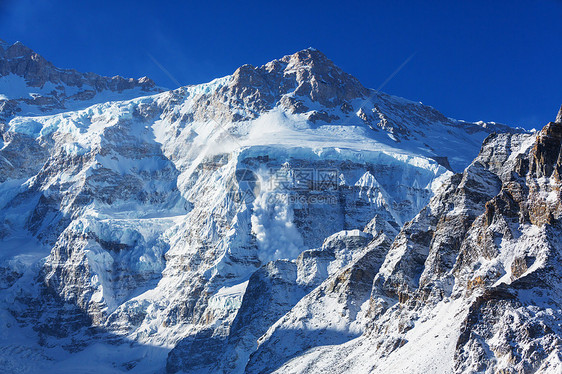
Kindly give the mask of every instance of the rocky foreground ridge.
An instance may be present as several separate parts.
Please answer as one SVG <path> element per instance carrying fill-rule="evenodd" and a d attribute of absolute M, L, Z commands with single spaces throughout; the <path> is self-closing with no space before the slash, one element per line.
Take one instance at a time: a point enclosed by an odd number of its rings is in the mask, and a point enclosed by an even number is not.
<path fill-rule="evenodd" d="M 363 325 L 363 335 L 334 345 L 322 339 L 330 331 L 344 331 L 345 312 L 340 315 L 339 308 L 318 308 L 324 301 L 312 292 L 261 336 L 246 368 L 246 372 L 365 372 L 554 373 L 562 371 L 560 344 L 562 317 L 561 313 L 560 220 L 561 209 L 560 174 L 562 167 L 562 107 L 555 123 L 551 122 L 536 134 L 493 134 L 485 140 L 480 154 L 464 172 L 449 179 L 428 205 L 411 221 L 406 223 L 391 245 L 379 247 L 385 256 L 373 279 L 369 298 L 354 298 L 349 289 L 332 292 L 337 305 L 362 305 L 363 314 L 345 326 Z M 317 288 L 315 292 L 328 288 L 337 279 L 352 279 L 345 270 Z M 318 331 L 318 320 L 326 322 Z"/>
<path fill-rule="evenodd" d="M 557 367 L 557 295 L 555 278 L 556 222 L 558 215 L 559 123 L 553 123 L 536 135 L 492 123 L 467 123 L 450 119 L 430 107 L 365 88 L 316 49 L 308 49 L 258 67 L 244 65 L 229 76 L 207 83 L 161 92 L 148 81 L 102 78 L 99 85 L 78 72 L 57 69 L 21 45 L 3 47 L 0 66 L 13 66 L 17 54 L 30 61 L 0 78 L 0 102 L 9 105 L 0 108 L 0 361 L 7 372 L 71 372 L 93 370 L 108 372 L 331 372 L 400 370 L 392 364 L 410 365 L 409 372 L 470 371 L 513 367 L 521 372 Z M 63 82 L 68 105 L 60 107 L 24 101 L 47 83 Z M 124 91 L 136 96 L 109 101 L 90 102 L 68 97 L 68 87 L 96 86 L 94 99 Z M 551 266 L 544 285 L 529 287 L 523 297 L 509 287 Z M 18 96 L 4 77 L 19 76 Z M 433 361 L 417 353 L 434 346 Z M 495 321 L 514 317 L 502 327 Z M 20 112 L 4 109 L 18 104 Z"/>

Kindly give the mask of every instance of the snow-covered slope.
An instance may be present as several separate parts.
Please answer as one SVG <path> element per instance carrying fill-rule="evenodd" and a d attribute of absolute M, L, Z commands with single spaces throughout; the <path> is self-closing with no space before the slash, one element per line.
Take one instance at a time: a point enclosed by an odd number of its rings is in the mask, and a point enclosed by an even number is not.
<path fill-rule="evenodd" d="M 240 371 L 265 364 L 261 351 L 279 357 L 270 339 L 282 325 L 304 318 L 298 308 L 309 309 L 310 323 L 298 325 L 303 331 L 316 325 L 321 342 L 339 342 L 363 334 L 372 277 L 380 270 L 389 271 L 389 242 L 404 224 L 414 218 L 455 171 L 464 169 L 478 152 L 481 141 L 493 131 L 512 130 L 499 124 L 468 124 L 447 118 L 433 108 L 364 88 L 356 79 L 342 71 L 319 51 L 308 49 L 256 68 L 246 64 L 229 76 L 202 85 L 188 86 L 161 93 L 148 81 L 101 78 L 55 68 L 18 43 L 10 47 L 4 45 L 0 59 L 1 87 L 0 128 L 0 303 L 2 314 L 0 360 L 14 373 L 41 367 L 54 372 L 96 370 L 97 361 L 107 372 L 206 371 Z M 53 100 L 29 102 L 29 93 L 65 100 L 61 106 L 52 106 Z M 95 88 L 92 98 L 76 97 L 73 90 Z M 263 300 L 268 303 L 268 317 L 255 319 Z M 339 312 L 326 320 L 314 314 L 326 309 Z M 303 346 L 293 346 L 293 355 L 316 339 L 314 333 Z M 216 358 L 228 357 L 217 367 Z"/>

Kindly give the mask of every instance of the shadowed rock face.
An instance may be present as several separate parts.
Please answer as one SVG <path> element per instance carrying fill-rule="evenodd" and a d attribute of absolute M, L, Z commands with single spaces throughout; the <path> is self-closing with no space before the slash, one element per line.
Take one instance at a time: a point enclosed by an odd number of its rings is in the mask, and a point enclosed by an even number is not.
<path fill-rule="evenodd" d="M 558 179 L 560 176 L 560 167 L 562 166 L 562 162 L 560 152 L 560 146 L 562 138 L 562 122 L 551 122 L 541 130 L 537 136 L 537 141 L 533 149 L 532 158 L 530 164 L 530 172 L 534 174 L 537 178 L 544 177 L 550 177 L 555 173 Z"/>
<path fill-rule="evenodd" d="M 562 104 L 561 107 L 556 118 L 555 122 L 558 123 L 562 123 Z"/>

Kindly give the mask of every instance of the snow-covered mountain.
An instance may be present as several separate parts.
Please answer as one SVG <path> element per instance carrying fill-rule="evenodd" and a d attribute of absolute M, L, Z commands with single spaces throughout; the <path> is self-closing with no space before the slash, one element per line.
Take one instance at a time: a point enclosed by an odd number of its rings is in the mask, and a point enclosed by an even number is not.
<path fill-rule="evenodd" d="M 451 319 L 450 325 L 439 325 L 452 339 L 461 328 L 457 317 L 480 291 L 465 295 L 468 268 L 485 259 L 493 262 L 494 254 L 465 248 L 465 232 L 509 177 L 513 159 L 523 159 L 536 137 L 495 123 L 467 123 L 450 119 L 428 106 L 367 89 L 317 50 L 307 49 L 259 67 L 244 65 L 230 75 L 208 83 L 162 92 L 148 79 L 105 78 L 56 68 L 20 43 L 1 47 L 0 68 L 0 362 L 7 372 L 142 372 L 295 372 L 353 368 L 359 371 L 392 363 L 384 358 L 407 347 L 405 333 L 413 330 L 422 345 L 429 327 L 413 328 L 437 314 Z M 449 370 L 461 361 L 469 372 L 478 360 L 469 335 L 461 351 L 455 348 L 438 357 Z M 510 259 L 502 254 L 495 263 L 499 274 Z M 355 359 L 367 349 L 373 361 Z M 472 162 L 486 137 L 487 141 L 477 161 Z M 482 279 L 479 288 L 483 292 L 492 287 Z M 463 357 L 454 362 L 449 352 Z"/>

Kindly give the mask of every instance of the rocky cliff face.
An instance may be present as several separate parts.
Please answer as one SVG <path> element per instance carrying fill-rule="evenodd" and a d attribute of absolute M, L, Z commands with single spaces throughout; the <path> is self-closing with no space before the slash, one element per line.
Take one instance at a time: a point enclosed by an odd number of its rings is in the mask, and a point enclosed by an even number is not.
<path fill-rule="evenodd" d="M 554 173 L 557 126 L 553 125 L 530 161 L 524 161 L 533 136 L 517 134 L 489 136 L 480 155 L 461 176 L 450 172 L 469 165 L 483 139 L 492 131 L 509 129 L 497 124 L 468 124 L 450 119 L 429 107 L 364 88 L 356 79 L 342 71 L 319 51 L 308 49 L 258 67 L 244 66 L 231 75 L 206 84 L 145 96 L 139 90 L 157 91 L 149 81 L 122 81 L 57 69 L 20 44 L 2 47 L 0 71 L 24 79 L 24 96 L 52 83 L 62 86 L 48 95 L 67 98 L 62 107 L 16 99 L 21 111 L 0 110 L 4 122 L 0 155 L 0 308 L 2 315 L 0 354 L 4 366 L 15 372 L 41 367 L 72 372 L 91 364 L 109 372 L 178 372 L 266 372 L 283 367 L 292 358 L 307 354 L 319 346 L 370 339 L 399 321 L 403 334 L 415 323 L 415 309 L 444 303 L 445 298 L 467 299 L 455 287 L 457 280 L 487 288 L 486 277 L 470 279 L 463 272 L 494 253 L 487 244 L 472 250 L 465 235 L 482 216 L 482 206 L 503 192 L 512 165 L 522 165 L 518 176 L 533 172 L 539 182 Z M 96 101 L 108 92 L 140 95 L 136 98 L 95 104 L 69 95 L 69 87 L 94 87 Z M 558 209 L 540 204 L 526 211 L 532 226 L 553 223 Z M 555 184 L 542 182 L 528 192 L 519 181 L 518 201 L 553 193 Z M 378 351 L 387 355 L 407 339 L 400 335 L 380 342 Z M 515 275 L 535 266 L 523 255 L 514 264 Z M 499 200 L 489 205 L 491 220 L 512 200 Z M 6 103 L 15 100 L 13 85 L 5 87 Z M 485 244 L 496 237 L 474 233 Z"/>
<path fill-rule="evenodd" d="M 406 223 L 392 244 L 381 266 L 373 280 L 368 309 L 361 321 L 364 331 L 360 337 L 350 338 L 336 346 L 324 346 L 323 342 L 296 348 L 290 341 L 274 338 L 290 330 L 290 325 L 274 326 L 260 338 L 259 346 L 246 368 L 246 372 L 297 372 L 303 370 L 341 372 L 486 372 L 548 373 L 560 371 L 562 367 L 560 347 L 560 228 L 560 163 L 562 121 L 556 120 L 534 135 L 493 134 L 486 139 L 479 155 L 463 174 L 452 177 L 421 212 L 411 221 Z M 296 306 L 287 316 L 298 311 Z"/>

